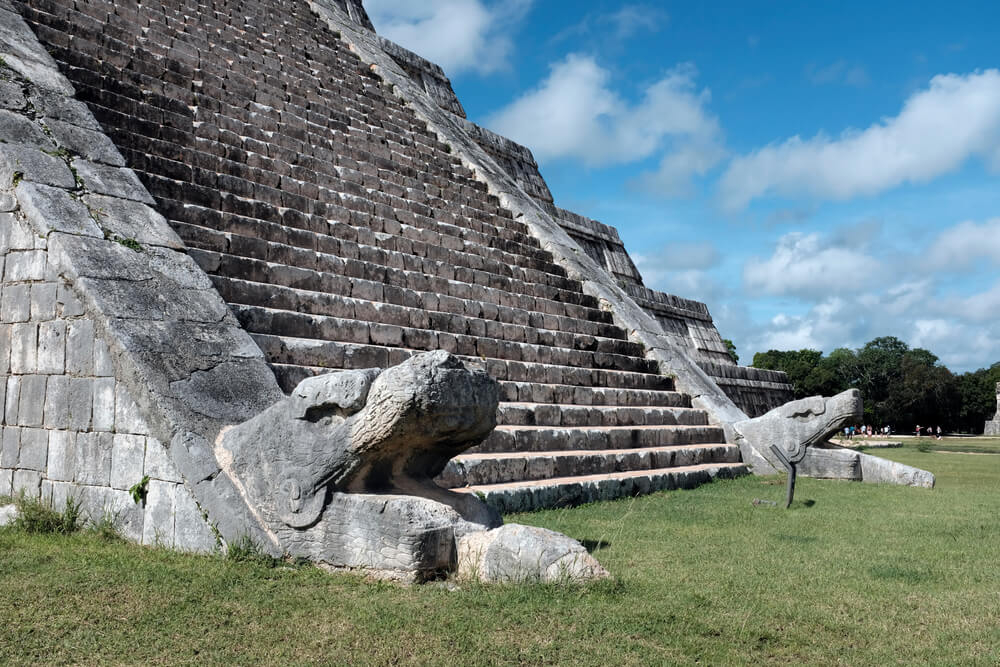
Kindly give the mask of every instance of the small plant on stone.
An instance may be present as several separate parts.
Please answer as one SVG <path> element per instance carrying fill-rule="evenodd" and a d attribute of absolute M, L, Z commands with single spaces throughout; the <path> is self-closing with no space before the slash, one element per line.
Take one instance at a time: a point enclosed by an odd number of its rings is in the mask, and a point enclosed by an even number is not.
<path fill-rule="evenodd" d="M 134 238 L 124 238 L 116 235 L 114 241 L 125 247 L 137 252 L 143 252 L 144 250 L 141 244 Z"/>
<path fill-rule="evenodd" d="M 129 493 L 136 504 L 141 504 L 145 503 L 148 493 L 148 485 L 151 478 L 146 474 L 141 480 L 129 488 Z"/>
<path fill-rule="evenodd" d="M 64 147 L 60 147 L 53 150 L 43 150 L 43 152 L 51 156 L 56 157 L 63 160 L 68 162 L 71 157 L 70 151 Z"/>
<path fill-rule="evenodd" d="M 14 171 L 12 178 L 12 187 L 15 187 L 23 180 L 24 176 L 23 172 L 19 171 Z"/>
<path fill-rule="evenodd" d="M 17 517 L 11 525 L 15 529 L 31 534 L 60 534 L 65 535 L 78 531 L 81 526 L 81 503 L 72 498 L 67 498 L 64 507 L 61 512 L 54 509 L 51 504 L 36 498 L 29 498 L 22 493 L 15 501 L 18 512 Z"/>
<path fill-rule="evenodd" d="M 78 188 L 83 188 L 84 184 L 82 179 L 79 174 L 78 170 L 71 164 L 68 165 L 77 187 Z"/>

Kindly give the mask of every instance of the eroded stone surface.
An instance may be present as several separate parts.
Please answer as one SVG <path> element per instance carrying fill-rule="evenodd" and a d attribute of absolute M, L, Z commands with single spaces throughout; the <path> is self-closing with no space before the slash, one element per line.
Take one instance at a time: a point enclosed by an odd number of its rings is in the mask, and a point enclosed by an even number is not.
<path fill-rule="evenodd" d="M 897 484 L 930 488 L 934 487 L 934 476 L 929 472 L 830 444 L 829 438 L 839 432 L 845 424 L 855 422 L 861 418 L 863 409 L 860 393 L 855 388 L 829 398 L 817 396 L 790 402 L 758 418 L 734 424 L 744 461 L 752 465 L 758 474 L 783 471 L 784 465 L 771 450 L 771 445 L 780 447 L 789 461 L 798 465 L 797 472 L 810 477 Z"/>
<path fill-rule="evenodd" d="M 551 530 L 517 524 L 508 524 L 489 531 L 473 533 L 460 539 L 458 543 L 458 577 L 490 583 L 583 581 L 606 577 L 610 575 L 579 542 Z"/>
<path fill-rule="evenodd" d="M 444 351 L 422 354 L 387 370 L 346 371 L 304 380 L 291 395 L 255 418 L 224 432 L 216 449 L 216 457 L 270 537 L 275 549 L 336 565 L 391 569 L 435 570 L 453 564 L 454 538 L 470 532 L 500 525 L 499 515 L 473 496 L 452 493 L 436 486 L 432 480 L 452 456 L 481 442 L 494 427 L 499 392 L 497 382 L 481 371 L 468 371 L 458 359 Z"/>
<path fill-rule="evenodd" d="M 829 398 L 817 396 L 790 402 L 757 418 L 738 422 L 733 425 L 744 459 L 759 472 L 784 470 L 784 465 L 771 450 L 772 446 L 780 447 L 790 462 L 797 463 L 803 460 L 809 447 L 825 441 L 841 429 L 844 424 L 855 421 L 861 417 L 863 410 L 860 392 L 854 388 Z"/>
<path fill-rule="evenodd" d="M 887 483 L 928 488 L 933 488 L 935 484 L 935 476 L 931 473 L 924 470 L 864 453 L 859 453 L 859 461 L 862 471 L 862 480 L 871 483 Z"/>

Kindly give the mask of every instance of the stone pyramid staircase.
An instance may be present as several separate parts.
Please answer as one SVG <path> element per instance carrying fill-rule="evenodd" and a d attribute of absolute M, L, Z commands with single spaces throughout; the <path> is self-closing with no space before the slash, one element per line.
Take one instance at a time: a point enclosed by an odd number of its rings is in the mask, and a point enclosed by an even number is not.
<path fill-rule="evenodd" d="M 17 5 L 155 198 L 158 206 L 264 352 L 286 392 L 306 376 L 331 370 L 390 366 L 424 350 L 446 349 L 492 374 L 503 386 L 497 429 L 483 445 L 453 460 L 438 481 L 444 486 L 481 495 L 504 512 L 565 505 L 694 485 L 713 478 L 745 473 L 739 452 L 673 384 L 582 287 L 552 257 L 400 99 L 302 2 L 276 12 L 267 0 L 171 2 L 125 7 L 101 0 L 30 0 Z"/>

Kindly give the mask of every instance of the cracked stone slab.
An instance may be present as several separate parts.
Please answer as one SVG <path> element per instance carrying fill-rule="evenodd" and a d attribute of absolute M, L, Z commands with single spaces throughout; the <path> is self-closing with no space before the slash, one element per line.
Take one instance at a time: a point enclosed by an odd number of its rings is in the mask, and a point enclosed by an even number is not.
<path fill-rule="evenodd" d="M 5 52 L 0 46 L 0 55 L 4 60 L 6 66 L 21 76 L 39 87 L 71 97 L 76 95 L 75 89 L 66 77 L 61 74 L 55 66 L 41 62 L 33 58 L 22 58 L 9 52 Z M 38 48 L 44 52 L 40 44 Z"/>
<path fill-rule="evenodd" d="M 21 86 L 14 82 L 6 81 L 0 81 L 0 107 L 7 109 L 17 110 L 25 108 L 26 100 Z"/>
<path fill-rule="evenodd" d="M 10 188 L 14 183 L 15 175 L 19 174 L 22 180 L 69 189 L 76 187 L 75 179 L 64 161 L 37 148 L 18 144 L 0 144 L 0 188 Z"/>
<path fill-rule="evenodd" d="M 95 131 L 102 131 L 101 127 L 84 103 L 58 92 L 44 89 L 37 89 L 30 92 L 30 101 L 38 112 L 44 117 L 61 121 L 83 128 Z"/>
<path fill-rule="evenodd" d="M 151 205 L 155 205 L 155 201 L 143 185 L 133 170 L 124 168 L 118 168 L 78 158 L 73 160 L 72 165 L 86 188 L 92 192 L 103 195 L 109 195 Z"/>
<path fill-rule="evenodd" d="M 79 200 L 72 198 L 66 190 L 41 184 L 21 182 L 16 189 L 16 194 L 24 213 L 37 223 L 39 232 L 46 236 L 53 232 L 62 232 L 74 235 L 103 238 L 103 233 L 98 227 L 87 208 Z"/>
<path fill-rule="evenodd" d="M 49 138 L 38 124 L 18 113 L 6 110 L 0 110 L 0 140 L 13 144 L 21 144 L 43 149 L 52 150 L 56 149 L 55 143 Z"/>
<path fill-rule="evenodd" d="M 0 8 L 0 44 L 5 53 L 16 57 L 34 60 L 46 66 L 56 68 L 55 62 L 51 57 L 39 44 L 30 28 L 18 14 L 12 10 Z"/>
<path fill-rule="evenodd" d="M 44 122 L 60 146 L 96 162 L 102 162 L 113 166 L 124 167 L 125 161 L 110 138 L 102 132 L 81 127 L 62 121 L 46 118 Z"/>
<path fill-rule="evenodd" d="M 97 218 L 102 228 L 125 239 L 132 239 L 144 246 L 160 246 L 180 250 L 184 249 L 184 244 L 162 216 L 149 206 L 139 201 L 131 201 L 117 197 L 93 194 L 84 196 L 83 200 Z M 135 179 L 134 173 L 129 171 Z"/>
<path fill-rule="evenodd" d="M 16 505 L 10 504 L 6 505 L 0 506 L 0 527 L 5 527 L 15 522 L 19 515 Z"/>

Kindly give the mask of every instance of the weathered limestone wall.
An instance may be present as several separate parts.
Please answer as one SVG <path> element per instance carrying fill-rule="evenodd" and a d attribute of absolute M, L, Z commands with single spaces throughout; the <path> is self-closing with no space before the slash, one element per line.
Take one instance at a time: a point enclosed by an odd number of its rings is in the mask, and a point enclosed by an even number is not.
<path fill-rule="evenodd" d="M 437 65 L 385 38 L 380 38 L 383 49 L 417 82 L 421 84 L 426 92 L 444 109 L 463 118 L 466 114 L 451 85 L 450 81 L 441 68 Z"/>
<path fill-rule="evenodd" d="M 4 260 L 0 304 L 4 344 L 0 349 L 5 413 L 0 465 L 0 492 L 24 492 L 58 502 L 71 495 L 82 502 L 90 518 L 98 521 L 106 511 L 119 516 L 120 528 L 129 539 L 184 549 L 209 550 L 218 544 L 211 526 L 219 524 L 224 539 L 238 538 L 245 523 L 211 503 L 219 494 L 203 492 L 197 457 L 226 425 L 238 423 L 261 411 L 282 395 L 258 348 L 240 327 L 206 276 L 185 253 L 177 236 L 150 204 L 154 201 L 106 135 L 29 28 L 6 0 L 0 0 L 0 219 Z M 137 507 L 126 490 L 147 475 L 150 479 L 146 504 Z"/>
<path fill-rule="evenodd" d="M 677 345 L 688 348 L 698 364 L 742 411 L 751 417 L 757 417 L 793 399 L 793 389 L 782 372 L 737 365 L 733 362 L 705 304 L 656 291 L 637 285 L 624 285 L 623 289 L 641 306 L 660 323 L 664 331 Z"/>
<path fill-rule="evenodd" d="M 624 286 L 643 285 L 642 277 L 629 256 L 615 228 L 564 209 L 553 206 L 550 212 L 567 234 L 583 248 L 587 254 L 616 278 Z"/>
<path fill-rule="evenodd" d="M 165 445 L 152 434 L 126 384 L 116 379 L 110 350 L 70 288 L 59 276 L 58 268 L 49 262 L 46 238 L 40 237 L 11 211 L 0 212 L 0 249 L 3 277 L 0 286 L 0 392 L 4 404 L 2 444 L 0 451 L 0 495 L 24 495 L 49 501 L 60 509 L 70 496 L 80 502 L 86 518 L 96 522 L 109 515 L 124 536 L 137 542 L 204 552 L 216 548 L 216 540 L 170 459 Z M 137 506 L 127 490 L 146 476 L 150 478 L 146 503 Z M 4 195 L 2 209 L 13 209 L 14 198 Z"/>
<path fill-rule="evenodd" d="M 636 285 L 627 285 L 622 288 L 645 310 L 657 319 L 663 328 L 666 335 L 678 345 L 689 349 L 691 354 L 698 362 L 734 365 L 721 336 L 715 327 L 707 306 L 703 303 L 667 294 Z"/>
<path fill-rule="evenodd" d="M 793 389 L 784 373 L 751 367 L 700 362 L 702 369 L 711 376 L 718 386 L 745 412 L 752 417 L 760 416 L 773 409 L 794 399 Z"/>
<path fill-rule="evenodd" d="M 488 155 L 493 158 L 524 191 L 541 203 L 552 205 L 553 197 L 546 183 L 540 174 L 537 163 L 529 149 L 483 127 L 464 119 L 464 114 L 462 118 L 464 129 Z"/>

